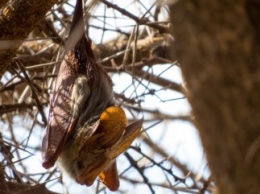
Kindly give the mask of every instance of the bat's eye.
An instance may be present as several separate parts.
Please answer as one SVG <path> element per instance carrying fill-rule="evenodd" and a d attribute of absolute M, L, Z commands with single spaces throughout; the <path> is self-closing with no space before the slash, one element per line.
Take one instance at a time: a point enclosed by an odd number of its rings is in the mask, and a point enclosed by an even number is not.
<path fill-rule="evenodd" d="M 84 165 L 82 161 L 80 160 L 78 161 L 77 161 L 76 165 L 78 169 L 78 170 L 82 170 L 84 167 Z"/>

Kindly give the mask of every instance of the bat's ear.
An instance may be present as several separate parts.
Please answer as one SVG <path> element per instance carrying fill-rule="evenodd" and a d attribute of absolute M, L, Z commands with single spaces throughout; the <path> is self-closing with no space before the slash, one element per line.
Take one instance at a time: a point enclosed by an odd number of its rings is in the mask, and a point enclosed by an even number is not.
<path fill-rule="evenodd" d="M 113 106 L 108 108 L 104 111 L 103 112 L 100 117 L 100 122 L 95 134 L 102 133 L 102 135 L 99 139 L 99 144 L 98 146 L 102 148 L 108 148 L 114 145 L 121 137 L 124 131 L 127 124 L 127 119 L 125 113 L 123 109 L 118 107 Z"/>
<path fill-rule="evenodd" d="M 107 157 L 113 159 L 115 158 L 122 153 L 131 145 L 134 140 L 138 135 L 139 134 L 142 127 L 143 121 L 143 119 L 141 119 L 129 125 L 125 128 L 125 132 L 118 142 L 113 146 L 109 149 L 107 151 Z"/>
<path fill-rule="evenodd" d="M 103 184 L 105 184 L 111 191 L 115 191 L 118 190 L 119 186 L 118 174 L 117 169 L 116 161 L 114 161 L 109 167 L 109 168 L 99 174 L 99 177 Z"/>

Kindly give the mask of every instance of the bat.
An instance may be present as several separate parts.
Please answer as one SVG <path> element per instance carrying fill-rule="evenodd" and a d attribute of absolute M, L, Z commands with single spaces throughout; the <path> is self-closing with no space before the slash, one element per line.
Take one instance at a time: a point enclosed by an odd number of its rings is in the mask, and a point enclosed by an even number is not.
<path fill-rule="evenodd" d="M 79 129 L 77 135 L 68 142 L 61 153 L 59 158 L 59 162 L 64 170 L 80 184 L 84 184 L 88 186 L 92 185 L 98 175 L 101 180 L 110 190 L 114 191 L 118 189 L 119 185 L 116 163 L 116 157 L 126 150 L 128 148 L 139 133 L 141 129 L 143 120 L 139 120 L 131 124 L 126 127 L 126 119 L 124 111 L 121 108 L 112 106 L 108 108 L 101 114 L 100 119 L 94 119 L 85 124 L 84 126 Z"/>
<path fill-rule="evenodd" d="M 99 176 L 100 180 L 112 191 L 117 190 L 119 186 L 116 163 L 116 157 L 126 150 L 137 136 L 142 128 L 143 120 L 139 120 L 127 126 L 127 120 L 123 109 L 115 106 L 111 79 L 102 67 L 97 64 L 91 46 L 91 40 L 85 36 L 84 29 L 82 0 L 77 0 L 75 8 L 74 15 L 69 36 L 69 40 L 75 40 L 74 45 L 70 43 L 68 51 L 63 60 L 60 66 L 56 82 L 53 86 L 50 103 L 50 108 L 48 122 L 42 144 L 43 167 L 47 169 L 53 167 L 57 161 L 66 172 L 79 183 L 89 186 L 93 184 L 94 180 Z"/>

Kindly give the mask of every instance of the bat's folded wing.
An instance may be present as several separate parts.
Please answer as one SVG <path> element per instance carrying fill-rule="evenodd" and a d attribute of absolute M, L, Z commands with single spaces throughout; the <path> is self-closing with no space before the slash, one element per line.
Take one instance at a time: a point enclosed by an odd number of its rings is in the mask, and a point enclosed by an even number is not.
<path fill-rule="evenodd" d="M 48 168 L 52 167 L 55 163 L 61 152 L 67 140 L 75 130 L 80 113 L 83 106 L 89 94 L 87 80 L 74 76 L 67 62 L 63 61 L 61 65 L 60 72 L 57 79 L 51 102 L 49 117 L 45 135 L 43 139 L 42 146 L 43 167 Z"/>

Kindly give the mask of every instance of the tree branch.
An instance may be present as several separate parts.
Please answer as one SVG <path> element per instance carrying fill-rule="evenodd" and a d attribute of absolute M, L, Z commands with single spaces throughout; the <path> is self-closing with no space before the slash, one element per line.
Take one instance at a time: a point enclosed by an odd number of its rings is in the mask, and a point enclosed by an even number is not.
<path fill-rule="evenodd" d="M 14 0 L 9 3 L 5 4 L 0 10 L 0 38 L 1 42 L 0 51 L 0 79 L 10 63 L 12 58 L 16 51 L 23 41 L 33 29 L 37 24 L 38 22 L 44 18 L 46 14 L 50 9 L 58 0 L 51 0 L 45 1 L 37 0 L 33 1 L 29 0 Z"/>

